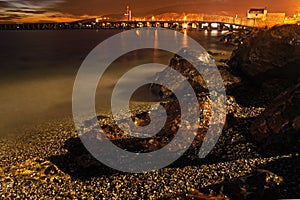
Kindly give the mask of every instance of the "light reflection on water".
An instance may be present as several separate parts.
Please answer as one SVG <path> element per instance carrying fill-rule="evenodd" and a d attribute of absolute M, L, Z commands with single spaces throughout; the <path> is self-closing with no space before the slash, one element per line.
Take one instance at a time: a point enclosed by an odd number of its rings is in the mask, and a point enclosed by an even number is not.
<path fill-rule="evenodd" d="M 4 31 L 0 32 L 1 43 L 0 44 L 0 65 L 1 69 L 0 78 L 0 135 L 12 133 L 17 129 L 21 127 L 31 127 L 52 119 L 59 119 L 72 116 L 72 91 L 76 73 L 79 68 L 81 63 L 89 52 L 102 41 L 116 33 L 121 32 L 116 30 L 96 31 L 67 30 L 65 31 Z M 112 64 L 112 69 L 107 71 L 105 79 L 100 82 L 101 90 L 96 98 L 98 105 L 102 105 L 100 109 L 105 109 L 110 102 L 104 100 L 120 75 L 133 66 L 151 62 L 160 63 L 167 65 L 172 55 L 169 53 L 156 50 L 142 52 L 134 52 L 129 55 L 122 57 Z M 232 47 L 226 47 L 218 43 L 220 33 L 214 31 L 208 32 L 184 32 L 183 46 L 187 46 L 187 39 L 188 35 L 197 41 L 206 49 L 212 51 L 231 51 Z M 128 80 L 129 85 L 133 80 Z M 180 33 L 174 32 L 175 35 Z"/>
<path fill-rule="evenodd" d="M 217 30 L 212 30 L 210 31 L 204 30 L 204 34 L 205 36 L 216 37 L 221 35 L 227 32 L 229 31 L 224 31 L 220 32 Z"/>

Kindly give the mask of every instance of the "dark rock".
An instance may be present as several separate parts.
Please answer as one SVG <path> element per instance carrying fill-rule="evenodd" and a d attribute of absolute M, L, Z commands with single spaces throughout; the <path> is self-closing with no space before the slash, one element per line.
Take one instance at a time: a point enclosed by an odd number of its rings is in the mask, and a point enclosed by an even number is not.
<path fill-rule="evenodd" d="M 252 30 L 242 30 L 235 32 L 229 32 L 223 35 L 220 40 L 222 43 L 235 46 L 238 46 L 242 44 L 251 37 L 253 37 L 256 33 L 257 35 L 258 29 L 254 29 Z"/>
<path fill-rule="evenodd" d="M 229 180 L 225 180 L 218 184 L 213 185 L 198 189 L 193 188 L 189 189 L 187 194 L 178 196 L 177 199 L 212 200 L 240 199 L 250 200 L 263 199 L 275 199 L 282 198 L 282 194 L 280 192 L 281 187 L 284 183 L 282 177 L 278 176 L 270 171 L 263 169 L 259 169 L 249 175 L 244 176 L 236 178 Z"/>
<path fill-rule="evenodd" d="M 173 55 L 175 56 L 170 60 L 169 67 L 176 70 L 178 72 L 182 75 L 185 76 L 197 93 L 205 91 L 207 88 L 205 81 L 194 66 L 183 58 L 177 55 Z M 155 79 L 160 81 L 167 82 L 171 85 L 173 86 L 173 91 L 176 90 L 185 90 L 185 88 L 182 88 L 183 86 L 182 82 L 180 82 L 173 76 L 177 76 L 168 68 L 167 69 L 157 74 L 157 75 Z M 161 86 L 159 87 L 151 87 L 151 91 L 158 96 L 159 96 L 163 98 L 168 98 L 174 95 L 173 94 L 169 89 Z M 194 55 L 192 59 L 197 59 L 197 56 L 202 56 L 200 57 L 208 62 L 206 63 L 202 63 L 199 59 L 199 65 L 201 65 L 209 63 L 212 59 L 208 53 L 202 54 L 201 52 L 200 55 Z M 188 52 L 183 54 L 190 57 L 187 53 L 195 53 L 193 52 Z"/>
<path fill-rule="evenodd" d="M 275 26 L 269 30 L 261 30 L 253 37 L 247 40 L 234 51 L 228 64 L 239 72 L 243 77 L 248 79 L 253 83 L 261 84 L 262 82 L 266 83 L 267 81 L 276 79 L 283 84 L 288 82 L 289 84 L 297 80 L 300 74 L 299 66 L 300 62 L 300 26 L 294 25 Z"/>
<path fill-rule="evenodd" d="M 300 122 L 300 80 L 297 84 L 291 87 L 284 92 L 275 99 L 273 104 L 270 105 L 254 122 L 250 128 L 250 132 L 256 141 L 263 145 L 262 149 L 269 151 L 279 151 L 282 153 L 293 150 L 299 150 Z"/>
<path fill-rule="evenodd" d="M 200 194 L 205 193 L 209 193 L 218 194 L 218 197 L 223 197 L 223 199 L 276 199 L 281 198 L 279 187 L 277 187 L 284 183 L 282 178 L 267 170 L 260 169 L 255 172 L 249 175 L 222 182 L 222 183 L 206 187 L 207 188 L 200 189 Z"/>
<path fill-rule="evenodd" d="M 207 51 L 208 54 L 212 56 L 216 56 L 221 55 L 223 54 L 219 52 Z"/>
<path fill-rule="evenodd" d="M 199 72 L 201 68 L 209 80 L 216 80 L 219 78 L 217 73 L 213 73 L 216 71 L 211 69 L 217 65 L 214 65 L 214 59 L 209 55 L 213 52 L 192 52 L 189 50 L 183 49 L 181 53 L 193 60 L 193 64 L 192 64 L 180 56 L 176 55 L 170 60 L 169 67 L 175 70 L 185 77 L 186 77 L 196 94 L 203 92 L 208 92 L 206 81 Z M 229 67 L 224 63 L 217 66 L 219 72 L 224 82 L 211 83 L 213 90 L 218 91 L 224 87 L 217 84 L 223 84 L 226 86 L 237 84 L 241 82 L 240 78 L 234 75 L 231 71 Z M 156 80 L 162 80 L 169 83 L 174 86 L 174 90 L 185 90 L 185 88 L 182 88 L 182 83 L 177 81 L 174 77 L 174 75 L 168 68 L 161 72 L 156 75 Z M 162 98 L 168 98 L 174 95 L 168 88 L 161 86 L 153 84 L 151 88 L 152 93 Z"/>
<path fill-rule="evenodd" d="M 201 192 L 193 188 L 191 189 L 190 189 L 186 195 L 186 198 L 196 200 L 229 200 L 229 198 L 222 194 L 216 194 L 215 192 L 211 191 L 207 194 Z M 181 200 L 181 198 L 176 198 L 179 199 Z M 184 199 L 183 197 L 182 199 Z"/>

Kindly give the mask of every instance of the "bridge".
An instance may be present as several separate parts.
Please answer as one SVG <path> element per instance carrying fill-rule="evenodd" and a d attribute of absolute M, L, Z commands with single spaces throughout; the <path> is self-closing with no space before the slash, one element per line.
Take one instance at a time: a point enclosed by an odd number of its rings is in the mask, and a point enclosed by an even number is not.
<path fill-rule="evenodd" d="M 205 30 L 209 31 L 214 30 L 222 31 L 227 30 L 231 31 L 235 30 L 244 29 L 248 29 L 254 27 L 257 22 L 249 19 L 226 16 L 210 15 L 204 15 L 204 16 L 193 19 L 186 20 L 188 19 L 165 20 L 161 19 L 157 20 L 138 20 L 130 21 L 132 20 L 116 21 L 101 20 L 95 19 L 90 19 L 72 22 L 54 23 L 24 23 L 4 24 L 0 24 L 0 30 L 52 30 L 75 29 L 128 29 L 146 27 L 160 27 L 172 29 L 177 30 L 181 30 L 185 29 L 190 30 Z"/>
<path fill-rule="evenodd" d="M 185 29 L 190 30 L 205 30 L 209 31 L 214 30 L 223 31 L 227 30 L 231 31 L 239 29 L 244 29 L 251 28 L 252 26 L 234 23 L 219 22 L 217 21 L 213 22 L 213 21 L 208 22 L 204 21 L 181 21 L 176 21 L 112 21 L 90 22 L 85 22 L 77 21 L 79 22 L 61 23 L 26 23 L 4 24 L 0 24 L 0 30 L 53 30 L 76 29 L 127 29 L 147 27 L 159 27 L 172 29 L 177 30 L 181 30 Z"/>

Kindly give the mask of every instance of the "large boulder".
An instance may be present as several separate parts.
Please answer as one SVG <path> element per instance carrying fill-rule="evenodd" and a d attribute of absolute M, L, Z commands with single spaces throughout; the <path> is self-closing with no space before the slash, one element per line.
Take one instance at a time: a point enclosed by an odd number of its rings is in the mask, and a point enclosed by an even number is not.
<path fill-rule="evenodd" d="M 289 88 L 275 99 L 273 103 L 256 119 L 250 128 L 250 132 L 253 136 L 255 140 L 261 144 L 261 148 L 264 152 L 268 152 L 272 151 L 284 153 L 289 152 L 295 151 L 299 151 L 300 137 L 300 79 L 297 84 Z"/>
<path fill-rule="evenodd" d="M 184 76 L 189 82 L 196 94 L 203 92 L 208 92 L 208 87 L 206 82 L 210 80 L 210 89 L 211 89 L 217 92 L 221 91 L 226 87 L 237 84 L 241 82 L 240 78 L 231 73 L 230 67 L 224 63 L 217 63 L 218 65 L 215 64 L 215 60 L 212 58 L 208 52 L 203 52 L 201 51 L 197 52 L 187 49 L 181 49 L 178 56 L 176 55 L 170 60 L 169 67 L 164 70 L 164 71 L 157 73 L 155 79 L 162 82 L 166 82 L 173 86 L 173 90 L 184 91 L 188 89 L 183 86 L 182 82 L 179 82 L 175 74 L 169 69 L 171 68 L 179 72 L 180 76 Z M 157 85 L 152 85 L 150 89 L 154 95 L 164 98 L 172 97 L 174 92 L 165 87 Z M 193 64 L 181 57 L 179 55 L 183 55 L 186 58 L 188 58 L 193 61 Z M 202 78 L 204 73 L 206 76 L 206 79 Z M 219 74 L 223 80 L 217 81 L 220 77 Z M 202 75 L 199 72 L 203 73 Z M 212 80 L 217 80 L 215 81 L 211 81 Z"/>
<path fill-rule="evenodd" d="M 257 33 L 238 47 L 233 53 L 231 58 L 228 64 L 239 72 L 243 77 L 248 79 L 254 83 L 260 83 L 276 79 L 282 83 L 288 85 L 297 80 L 299 76 L 300 72 L 300 26 L 296 25 L 284 25 L 274 27 L 268 30 L 262 30 Z"/>

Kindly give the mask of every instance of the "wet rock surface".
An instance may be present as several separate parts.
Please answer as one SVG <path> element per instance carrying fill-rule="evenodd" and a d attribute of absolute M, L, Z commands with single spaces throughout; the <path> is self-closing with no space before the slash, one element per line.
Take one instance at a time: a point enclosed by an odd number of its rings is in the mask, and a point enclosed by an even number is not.
<path fill-rule="evenodd" d="M 191 58 L 195 62 L 191 63 L 182 57 L 178 55 L 174 55 L 169 64 L 169 67 L 175 70 L 187 79 L 195 91 L 196 94 L 210 90 L 219 91 L 223 89 L 223 83 L 227 87 L 240 83 L 241 79 L 237 76 L 233 74 L 231 69 L 224 63 L 217 62 L 218 66 L 214 64 L 215 60 L 211 55 L 215 54 L 211 51 L 210 54 L 206 52 L 193 52 L 182 50 L 182 52 L 178 52 L 186 58 Z M 168 68 L 156 75 L 156 80 L 162 80 L 169 83 L 173 86 L 173 90 L 186 90 L 186 88 L 182 88 L 182 83 L 177 81 L 172 74 Z M 168 98 L 174 95 L 172 91 L 165 87 L 155 85 L 150 88 L 154 94 L 163 98 Z M 221 78 L 224 80 L 219 82 L 218 81 Z M 207 83 L 211 84 L 209 89 Z M 218 70 L 216 74 L 215 68 Z M 215 84 L 212 82 L 215 80 Z"/>
<path fill-rule="evenodd" d="M 271 151 L 276 151 L 282 153 L 289 151 L 299 151 L 300 129 L 300 82 L 296 83 L 298 84 L 292 86 L 276 98 L 272 104 L 254 121 L 250 128 L 250 132 L 257 141 L 261 144 L 261 148 L 264 152 Z"/>
<path fill-rule="evenodd" d="M 238 46 L 245 43 L 246 42 L 252 37 L 254 37 L 259 31 L 259 29 L 250 29 L 252 30 L 244 29 L 246 30 L 241 30 L 234 32 L 229 32 L 223 35 L 220 39 L 221 42 L 229 45 Z"/>
<path fill-rule="evenodd" d="M 274 27 L 269 30 L 261 30 L 238 47 L 233 53 L 232 57 L 228 63 L 233 68 L 240 72 L 242 76 L 257 84 L 266 83 L 271 80 L 277 79 L 277 82 L 289 85 L 298 78 L 300 72 L 299 67 L 300 61 L 299 57 L 300 53 L 300 27 L 296 25 L 286 25 L 282 26 Z"/>
<path fill-rule="evenodd" d="M 254 171 L 251 175 L 247 175 L 239 178 L 235 178 L 229 181 L 224 181 L 220 184 L 212 185 L 214 186 L 209 186 L 199 190 L 193 189 L 195 188 L 189 190 L 188 194 L 183 195 L 183 197 L 179 197 L 179 199 L 186 199 L 186 197 L 190 199 L 251 199 L 276 199 L 280 198 L 280 191 L 277 186 L 283 184 L 283 178 L 267 170 L 257 169 L 259 170 Z"/>
<path fill-rule="evenodd" d="M 207 130 L 209 126 L 219 124 L 210 124 L 210 117 L 217 117 L 211 111 L 212 101 L 202 78 L 194 69 L 190 69 L 191 64 L 177 56 L 173 57 L 169 65 L 185 76 L 190 83 L 194 86 L 200 107 L 190 111 L 200 113 L 200 119 L 194 141 L 185 154 L 172 164 L 162 169 L 138 174 L 134 173 L 125 173 L 114 170 L 97 161 L 86 149 L 82 143 L 74 127 L 72 119 L 56 122 L 27 131 L 22 137 L 5 139 L 0 139 L 0 198 L 7 199 L 183 199 L 262 199 L 299 198 L 300 165 L 299 150 L 299 125 L 300 121 L 299 82 L 278 82 L 278 77 L 267 78 L 258 85 L 252 83 L 261 75 L 265 76 L 266 71 L 250 76 L 237 70 L 238 66 L 229 66 L 225 63 L 218 62 L 217 66 L 225 84 L 226 92 L 226 122 L 221 135 L 213 149 L 203 160 L 197 156 Z M 172 140 L 181 124 L 189 126 L 188 122 L 180 120 L 180 114 L 179 103 L 172 92 L 165 88 L 158 86 L 153 87 L 153 92 L 163 99 L 160 103 L 167 111 L 168 115 L 166 123 L 162 130 L 154 136 L 142 139 L 133 137 L 129 132 L 122 131 L 122 127 L 128 126 L 128 121 L 122 119 L 117 125 L 110 116 L 98 116 L 99 125 L 103 128 L 101 132 L 92 131 L 94 125 L 90 125 L 91 132 L 87 136 L 93 138 L 95 142 L 103 140 L 105 136 L 119 147 L 128 151 L 139 153 L 145 153 L 162 148 Z M 272 33 L 272 37 L 290 38 L 290 33 L 281 30 L 286 30 L 287 26 L 275 28 L 258 33 L 257 39 L 249 38 L 243 39 L 249 49 L 256 45 L 251 40 L 265 41 L 260 38 Z M 149 115 L 149 107 L 141 108 L 132 112 L 131 120 L 137 125 L 145 126 L 151 122 Z M 246 48 L 241 45 L 231 58 L 239 61 L 244 59 L 238 52 Z M 280 67 L 274 67 L 274 72 L 282 67 L 288 69 L 291 61 L 284 64 Z M 213 59 L 214 53 L 210 52 L 202 58 Z M 158 79 L 167 75 L 163 72 L 157 75 Z M 271 45 L 268 40 L 265 45 Z M 290 45 L 298 46 L 295 42 Z M 186 145 L 182 139 L 182 146 Z M 215 92 L 219 91 L 217 86 Z"/>

